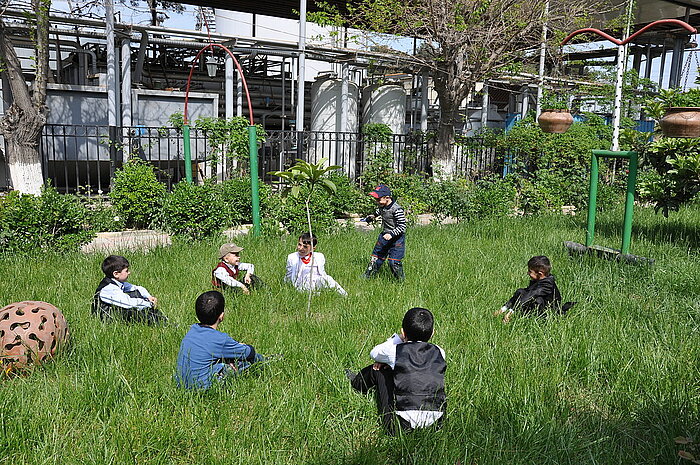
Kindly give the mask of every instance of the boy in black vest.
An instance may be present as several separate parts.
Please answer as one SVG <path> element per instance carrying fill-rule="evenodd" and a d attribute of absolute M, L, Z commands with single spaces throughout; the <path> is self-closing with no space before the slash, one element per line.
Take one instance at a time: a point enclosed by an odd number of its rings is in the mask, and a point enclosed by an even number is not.
<path fill-rule="evenodd" d="M 93 297 L 92 313 L 97 315 L 104 320 L 112 320 L 116 317 L 120 318 L 127 322 L 140 322 L 150 324 L 168 321 L 166 317 L 157 309 L 157 299 L 150 294 L 144 287 L 132 285 L 126 281 L 130 274 L 128 259 L 122 256 L 110 255 L 102 262 L 102 270 L 105 276 L 99 284 Z"/>
<path fill-rule="evenodd" d="M 517 310 L 525 315 L 546 316 L 549 310 L 559 314 L 565 314 L 576 302 L 568 302 L 562 305 L 562 298 L 554 277 L 551 273 L 551 263 L 547 256 L 534 256 L 527 263 L 530 282 L 526 288 L 517 289 L 511 298 L 498 310 L 493 315 L 498 316 L 503 315 L 503 323 L 509 323 L 513 314 Z"/>
<path fill-rule="evenodd" d="M 444 378 L 446 367 L 444 350 L 438 346 L 427 342 L 434 333 L 434 319 L 432 313 L 426 309 L 417 307 L 409 310 L 404 316 L 400 335 L 395 334 L 385 342 L 373 348 L 369 354 L 375 363 L 364 368 L 357 374 L 346 369 L 346 374 L 355 390 L 365 394 L 372 388 L 376 388 L 376 398 L 383 425 L 388 435 L 395 435 L 397 422 L 401 430 L 406 431 L 442 423 L 446 409 L 446 400 Z"/>
<path fill-rule="evenodd" d="M 249 289 L 263 286 L 262 280 L 254 274 L 254 265 L 250 263 L 242 263 L 240 260 L 240 253 L 244 249 L 233 243 L 226 243 L 221 246 L 219 250 L 219 254 L 220 261 L 212 272 L 212 284 L 214 288 L 218 290 L 229 289 L 239 289 L 245 294 L 249 294 Z"/>

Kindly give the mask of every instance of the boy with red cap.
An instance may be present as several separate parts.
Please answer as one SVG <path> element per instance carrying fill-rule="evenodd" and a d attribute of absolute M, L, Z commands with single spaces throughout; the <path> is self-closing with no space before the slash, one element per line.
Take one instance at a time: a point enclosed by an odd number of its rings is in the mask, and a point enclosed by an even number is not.
<path fill-rule="evenodd" d="M 375 200 L 378 207 L 374 214 L 367 217 L 365 221 L 372 222 L 378 217 L 382 217 L 382 229 L 371 255 L 370 261 L 363 277 L 371 278 L 377 274 L 384 261 L 388 260 L 391 271 L 397 280 L 403 281 L 405 277 L 402 262 L 405 252 L 406 217 L 403 209 L 397 202 L 393 200 L 391 191 L 388 186 L 381 184 L 369 193 Z"/>

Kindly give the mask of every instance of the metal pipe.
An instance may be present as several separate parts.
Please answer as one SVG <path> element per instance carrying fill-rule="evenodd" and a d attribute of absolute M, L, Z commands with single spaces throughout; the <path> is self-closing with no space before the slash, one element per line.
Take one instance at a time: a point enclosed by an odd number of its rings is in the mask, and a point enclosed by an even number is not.
<path fill-rule="evenodd" d="M 107 53 L 107 74 L 108 118 L 109 126 L 117 126 L 117 112 L 116 89 L 117 85 L 116 68 L 116 62 L 114 24 L 114 17 L 113 0 L 105 0 L 106 30 L 107 41 L 106 45 Z"/>
<path fill-rule="evenodd" d="M 300 14 L 299 27 L 298 48 L 300 52 L 298 59 L 298 83 L 297 96 L 296 119 L 296 131 L 304 131 L 305 89 L 305 65 L 306 31 L 307 0 L 300 0 Z"/>
<path fill-rule="evenodd" d="M 421 115 L 420 128 L 422 132 L 426 132 L 428 128 L 428 112 L 429 108 L 428 89 L 428 74 L 425 70 L 421 75 Z"/>
<path fill-rule="evenodd" d="M 121 54 L 122 73 L 121 80 L 122 126 L 124 127 L 128 127 L 132 126 L 132 112 L 131 89 L 131 51 L 130 40 L 126 39 L 122 41 Z"/>
<path fill-rule="evenodd" d="M 227 56 L 225 60 L 225 109 L 226 119 L 231 119 L 234 115 L 234 66 L 232 57 Z"/>
<path fill-rule="evenodd" d="M 591 159 L 591 165 L 589 185 L 589 194 L 588 213 L 587 224 L 586 241 L 585 246 L 590 247 L 593 245 L 595 229 L 595 223 L 596 209 L 599 166 L 598 156 L 594 150 Z"/>
<path fill-rule="evenodd" d="M 548 33 L 547 23 L 547 19 L 549 11 L 549 0 L 547 0 L 545 4 L 544 14 L 545 20 L 543 24 L 542 39 L 540 46 L 539 71 L 539 75 L 536 100 L 536 110 L 535 121 L 539 118 L 541 111 L 545 75 L 546 42 Z"/>
<path fill-rule="evenodd" d="M 623 226 L 622 243 L 621 252 L 628 255 L 631 241 L 632 224 L 633 218 L 634 196 L 638 165 L 638 153 L 633 151 L 632 152 L 628 152 L 630 161 L 627 185 L 625 208 Z"/>

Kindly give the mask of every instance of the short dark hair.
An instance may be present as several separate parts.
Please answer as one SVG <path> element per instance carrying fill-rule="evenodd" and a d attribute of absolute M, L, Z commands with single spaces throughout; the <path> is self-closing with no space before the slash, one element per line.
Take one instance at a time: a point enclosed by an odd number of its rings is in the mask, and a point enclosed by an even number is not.
<path fill-rule="evenodd" d="M 195 307 L 197 317 L 201 324 L 210 325 L 215 323 L 219 317 L 224 312 L 225 304 L 225 299 L 222 293 L 218 291 L 209 291 L 200 295 L 196 300 Z"/>
<path fill-rule="evenodd" d="M 314 248 L 317 244 L 317 240 L 316 236 L 315 236 L 310 233 L 306 232 L 307 233 L 303 233 L 299 236 L 299 240 L 303 242 L 304 243 L 312 242 Z"/>
<path fill-rule="evenodd" d="M 103 273 L 109 278 L 114 278 L 113 274 L 116 272 L 119 272 L 129 267 L 129 261 L 125 257 L 116 255 L 110 255 L 104 259 L 101 266 Z"/>
<path fill-rule="evenodd" d="M 426 342 L 432 337 L 434 326 L 434 318 L 432 313 L 427 309 L 419 307 L 414 307 L 407 311 L 403 319 L 402 328 L 408 341 L 419 341 Z"/>
<path fill-rule="evenodd" d="M 542 272 L 545 276 L 549 276 L 552 267 L 549 258 L 546 256 L 534 256 L 529 260 L 527 265 L 529 270 L 537 272 Z"/>

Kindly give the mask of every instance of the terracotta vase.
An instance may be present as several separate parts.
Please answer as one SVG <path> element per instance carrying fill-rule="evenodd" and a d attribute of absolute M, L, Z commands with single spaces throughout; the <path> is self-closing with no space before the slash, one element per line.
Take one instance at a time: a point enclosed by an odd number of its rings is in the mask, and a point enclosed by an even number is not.
<path fill-rule="evenodd" d="M 700 137 L 700 107 L 669 107 L 666 111 L 664 117 L 660 120 L 660 124 L 663 134 L 668 137 L 685 138 L 691 138 Z"/>
<path fill-rule="evenodd" d="M 565 133 L 569 128 L 573 122 L 573 117 L 568 109 L 543 109 L 537 121 L 543 132 L 552 133 Z"/>

